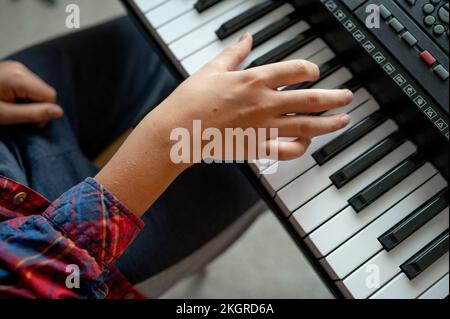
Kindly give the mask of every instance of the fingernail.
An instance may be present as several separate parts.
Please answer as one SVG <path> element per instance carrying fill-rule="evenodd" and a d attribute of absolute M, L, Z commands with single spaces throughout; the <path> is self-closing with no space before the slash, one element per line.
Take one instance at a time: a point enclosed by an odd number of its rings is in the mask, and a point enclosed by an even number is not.
<path fill-rule="evenodd" d="M 249 32 L 244 33 L 241 37 L 240 36 L 239 42 L 243 42 L 245 40 L 250 36 Z"/>
<path fill-rule="evenodd" d="M 350 116 L 347 114 L 342 114 L 340 118 L 341 123 L 342 127 L 346 127 L 350 122 Z"/>
<path fill-rule="evenodd" d="M 57 108 L 53 107 L 54 108 L 50 108 L 47 112 L 50 119 L 58 119 L 61 115 L 61 110 Z"/>
<path fill-rule="evenodd" d="M 347 103 L 351 103 L 353 99 L 353 92 L 350 90 L 344 90 L 346 91 L 345 94 L 347 102 Z"/>

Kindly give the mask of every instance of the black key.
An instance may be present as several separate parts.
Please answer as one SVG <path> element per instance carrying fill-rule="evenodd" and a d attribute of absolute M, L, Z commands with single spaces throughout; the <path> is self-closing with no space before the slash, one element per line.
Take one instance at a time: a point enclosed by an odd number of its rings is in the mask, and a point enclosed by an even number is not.
<path fill-rule="evenodd" d="M 351 92 L 355 92 L 362 87 L 362 86 L 359 80 L 355 78 L 352 78 L 352 79 L 339 86 L 337 89 L 347 89 L 353 91 Z"/>
<path fill-rule="evenodd" d="M 288 56 L 307 44 L 317 38 L 317 34 L 315 34 L 311 29 L 298 35 L 294 38 L 284 43 L 273 49 L 259 58 L 253 61 L 247 68 L 251 68 L 260 66 L 280 61 L 284 58 Z"/>
<path fill-rule="evenodd" d="M 295 11 L 277 21 L 274 22 L 268 26 L 253 35 L 253 48 L 257 47 L 288 28 L 298 22 L 302 20 L 302 16 L 299 11 Z"/>
<path fill-rule="evenodd" d="M 315 82 L 307 82 L 291 85 L 283 89 L 284 90 L 288 91 L 289 90 L 299 90 L 311 88 L 313 85 L 327 77 L 342 67 L 342 65 L 339 58 L 337 57 L 336 57 L 320 66 L 320 72 L 321 78 L 319 81 Z"/>
<path fill-rule="evenodd" d="M 270 12 L 283 5 L 287 1 L 268 0 L 242 13 L 236 17 L 224 23 L 216 32 L 217 36 L 222 40 L 226 38 L 232 34 L 242 29 L 248 25 L 262 17 Z"/>
<path fill-rule="evenodd" d="M 448 198 L 448 189 L 446 189 L 436 194 L 436 195 L 398 223 L 378 238 L 379 241 L 386 250 L 390 251 L 425 224 L 445 209 L 449 205 Z"/>
<path fill-rule="evenodd" d="M 339 189 L 345 185 L 364 171 L 393 151 L 405 141 L 405 139 L 401 133 L 398 132 L 391 135 L 357 158 L 329 177 L 335 186 Z"/>
<path fill-rule="evenodd" d="M 347 130 L 347 131 L 330 142 L 311 155 L 320 166 L 324 164 L 358 140 L 362 137 L 369 133 L 387 119 L 386 115 L 382 111 L 377 111 L 368 117 Z"/>
<path fill-rule="evenodd" d="M 409 157 L 363 190 L 351 198 L 348 202 L 354 209 L 358 213 L 374 202 L 380 197 L 398 184 L 412 173 L 425 164 L 425 158 L 420 154 L 416 153 Z"/>
<path fill-rule="evenodd" d="M 423 248 L 416 254 L 403 264 L 400 267 L 407 277 L 411 280 L 418 276 L 442 256 L 449 251 L 449 230 L 446 230 L 429 244 Z"/>
<path fill-rule="evenodd" d="M 223 0 L 198 0 L 194 7 L 200 14 L 218 3 L 222 1 Z"/>

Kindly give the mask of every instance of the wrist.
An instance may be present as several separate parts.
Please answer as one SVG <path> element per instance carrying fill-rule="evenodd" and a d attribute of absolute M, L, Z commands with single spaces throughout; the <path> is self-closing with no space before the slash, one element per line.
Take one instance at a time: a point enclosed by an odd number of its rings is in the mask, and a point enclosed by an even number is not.
<path fill-rule="evenodd" d="M 143 214 L 172 182 L 179 175 L 192 165 L 187 163 L 177 164 L 173 163 L 170 158 L 170 153 L 172 145 L 170 139 L 170 134 L 166 136 L 166 132 L 170 131 L 167 123 L 149 115 L 139 125 L 133 132 L 107 165 L 99 172 L 95 179 L 112 193 L 126 205 L 133 213 L 139 217 Z"/>

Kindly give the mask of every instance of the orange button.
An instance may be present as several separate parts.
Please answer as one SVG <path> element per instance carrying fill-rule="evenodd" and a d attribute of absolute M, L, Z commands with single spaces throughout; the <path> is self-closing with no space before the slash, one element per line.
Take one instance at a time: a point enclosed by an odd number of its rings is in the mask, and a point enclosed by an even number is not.
<path fill-rule="evenodd" d="M 437 61 L 436 59 L 429 51 L 425 50 L 419 55 L 422 60 L 429 66 L 432 66 Z"/>

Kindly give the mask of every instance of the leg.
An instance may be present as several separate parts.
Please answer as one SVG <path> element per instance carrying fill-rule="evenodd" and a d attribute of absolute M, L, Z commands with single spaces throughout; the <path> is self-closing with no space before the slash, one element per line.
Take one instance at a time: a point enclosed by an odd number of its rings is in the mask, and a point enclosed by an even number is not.
<path fill-rule="evenodd" d="M 82 151 L 90 158 L 94 157 L 115 138 L 141 118 L 174 90 L 177 84 L 147 42 L 127 16 L 107 23 L 42 44 L 20 52 L 8 58 L 23 63 L 56 89 L 58 93 L 58 101 L 64 109 L 72 126 Z"/>
<path fill-rule="evenodd" d="M 27 126 L 5 129 L 0 139 L 4 149 L 8 150 L 11 155 L 3 155 L 9 162 L 12 156 L 14 164 L 7 164 L 8 167 L 16 166 L 15 173 L 11 176 L 13 170 L 4 168 L 0 172 L 10 177 L 15 178 L 39 191 L 53 200 L 67 189 L 89 176 L 95 175 L 97 169 L 87 160 L 93 158 L 111 142 L 169 94 L 177 84 L 140 33 L 128 18 L 121 18 L 99 26 L 36 46 L 18 53 L 8 58 L 23 63 L 56 89 L 58 93 L 58 103 L 64 108 L 66 116 L 60 121 L 53 122 L 45 130 Z M 58 174 L 51 174 L 57 166 L 60 170 Z"/>

